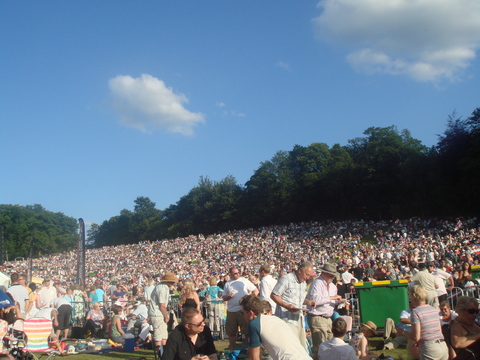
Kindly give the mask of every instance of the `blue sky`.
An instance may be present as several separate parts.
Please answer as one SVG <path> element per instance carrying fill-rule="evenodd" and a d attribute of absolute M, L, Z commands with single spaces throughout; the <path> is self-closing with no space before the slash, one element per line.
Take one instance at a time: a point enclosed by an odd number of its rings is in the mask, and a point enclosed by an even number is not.
<path fill-rule="evenodd" d="M 217 181 L 232 174 L 242 186 L 262 161 L 268 160 L 279 150 L 291 150 L 295 144 L 306 146 L 314 142 L 344 145 L 371 126 L 395 126 L 406 130 L 429 147 L 437 143 L 437 134 L 443 133 L 448 116 L 454 111 L 466 118 L 480 105 L 479 67 L 478 53 L 480 46 L 480 2 L 476 0 L 438 0 L 210 1 L 152 1 L 5 1 L 0 1 L 0 149 L 2 156 L 0 184 L 0 204 L 40 204 L 48 210 L 99 224 L 125 209 L 132 210 L 137 196 L 148 196 L 161 210 L 175 203 L 205 176 Z"/>

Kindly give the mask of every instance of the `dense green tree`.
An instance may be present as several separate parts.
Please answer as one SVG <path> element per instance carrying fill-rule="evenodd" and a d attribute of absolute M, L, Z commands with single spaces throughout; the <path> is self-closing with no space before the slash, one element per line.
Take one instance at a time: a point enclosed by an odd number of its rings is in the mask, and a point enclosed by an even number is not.
<path fill-rule="evenodd" d="M 61 213 L 54 213 L 46 210 L 40 205 L 36 204 L 31 206 L 7 205 L 0 205 L 0 224 L 4 230 L 4 239 L 5 243 L 4 247 L 10 259 L 17 257 L 28 257 L 30 248 L 31 240 L 33 236 L 33 255 L 49 254 L 71 249 L 76 245 L 78 224 L 75 218 L 68 217 Z"/>

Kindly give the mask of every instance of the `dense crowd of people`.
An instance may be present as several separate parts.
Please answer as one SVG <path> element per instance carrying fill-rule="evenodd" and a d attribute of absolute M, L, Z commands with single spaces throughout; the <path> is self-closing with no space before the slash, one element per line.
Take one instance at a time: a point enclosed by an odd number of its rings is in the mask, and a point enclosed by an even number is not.
<path fill-rule="evenodd" d="M 364 269 L 382 267 L 392 270 L 396 279 L 411 275 L 410 261 L 443 261 L 460 276 L 463 262 L 473 265 L 479 261 L 475 254 L 480 251 L 480 235 L 477 219 L 424 220 L 416 218 L 403 221 L 381 222 L 354 221 L 332 222 L 314 222 L 234 231 L 206 236 L 199 235 L 182 238 L 147 241 L 136 244 L 86 250 L 86 289 L 99 282 L 107 288 L 114 284 L 122 283 L 132 295 L 137 296 L 142 287 L 151 279 L 158 280 L 164 273 L 172 271 L 181 279 L 189 278 L 200 288 L 208 286 L 210 277 L 215 276 L 221 280 L 232 266 L 237 266 L 245 276 L 257 275 L 259 266 L 264 263 L 270 264 L 274 278 L 290 272 L 301 262 L 310 261 L 317 267 L 329 262 L 349 266 L 361 265 Z M 32 277 L 47 278 L 66 288 L 74 284 L 76 277 L 76 252 L 73 251 L 34 259 Z M 28 260 L 4 263 L 0 270 L 8 275 L 13 272 L 28 273 Z M 373 235 L 373 242 L 360 241 L 367 235 Z"/>
<path fill-rule="evenodd" d="M 144 302 L 153 302 L 144 318 L 149 317 L 159 329 L 168 320 L 163 304 L 171 291 L 179 291 L 181 307 L 195 309 L 184 320 L 184 335 L 198 336 L 198 332 L 189 320 L 202 318 L 199 295 L 209 300 L 212 314 L 216 305 L 222 302 L 228 303 L 227 328 L 231 351 L 235 345 L 237 328 L 242 325 L 242 333 L 256 330 L 257 322 L 279 325 L 275 322 L 260 317 L 260 305 L 253 300 L 242 300 L 244 296 L 259 296 L 267 301 L 274 314 L 285 321 L 293 331 L 299 334 L 299 347 L 306 348 L 305 331 L 306 322 L 313 339 L 314 359 L 321 344 L 343 332 L 343 323 L 332 323 L 330 317 L 347 290 L 328 286 L 332 281 L 350 284 L 359 281 L 411 279 L 427 290 L 425 297 L 417 302 L 438 309 L 438 305 L 454 287 L 466 287 L 476 284 L 471 267 L 480 263 L 480 229 L 476 218 L 464 219 L 414 219 L 376 222 L 368 221 L 312 222 L 234 231 L 206 236 L 202 235 L 142 242 L 137 244 L 91 249 L 86 250 L 86 282 L 81 286 L 76 284 L 76 251 L 32 259 L 31 279 L 41 279 L 44 285 L 34 289 L 36 296 L 29 302 L 39 308 L 45 305 L 47 293 L 55 291 L 70 300 L 72 313 L 91 321 L 91 332 L 95 329 L 95 316 L 103 303 L 116 304 L 115 315 L 126 305 L 118 301 Z M 8 275 L 17 273 L 24 282 L 29 271 L 29 260 L 6 262 L 0 270 Z M 168 334 L 154 332 L 153 339 L 160 346 L 165 346 Z M 437 277 L 441 279 L 444 293 L 438 291 Z M 360 358 L 366 358 L 368 354 L 361 348 Z M 306 321 L 301 315 L 303 311 L 308 314 Z M 117 337 L 123 334 L 119 324 L 118 331 Z M 374 330 L 364 327 L 367 335 Z M 203 320 L 197 325 L 203 329 Z"/>

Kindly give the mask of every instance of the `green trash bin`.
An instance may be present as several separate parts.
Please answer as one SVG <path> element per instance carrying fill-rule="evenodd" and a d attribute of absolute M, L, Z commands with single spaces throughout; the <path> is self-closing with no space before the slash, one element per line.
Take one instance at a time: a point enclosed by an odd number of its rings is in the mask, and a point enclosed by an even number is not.
<path fill-rule="evenodd" d="M 354 284 L 358 297 L 359 303 L 360 322 L 372 321 L 376 324 L 378 328 L 384 328 L 385 318 L 392 318 L 397 324 L 399 321 L 399 316 L 403 309 L 409 309 L 408 292 L 408 280 L 384 280 L 386 281 L 362 282 Z"/>
<path fill-rule="evenodd" d="M 479 279 L 480 277 L 480 265 L 473 265 L 472 267 L 471 265 L 472 279 Z"/>

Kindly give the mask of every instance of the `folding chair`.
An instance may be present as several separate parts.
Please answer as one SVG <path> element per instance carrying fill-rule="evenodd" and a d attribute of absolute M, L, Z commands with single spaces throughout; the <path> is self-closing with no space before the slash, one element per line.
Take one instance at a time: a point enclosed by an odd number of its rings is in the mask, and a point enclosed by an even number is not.
<path fill-rule="evenodd" d="M 344 315 L 345 316 L 340 316 L 346 321 L 347 327 L 347 331 L 344 338 L 345 342 L 349 343 L 352 337 L 352 332 L 353 320 L 352 316 L 348 316 Z"/>
<path fill-rule="evenodd" d="M 51 320 L 43 318 L 31 318 L 24 321 L 24 332 L 27 338 L 27 342 L 25 350 L 37 360 L 39 360 L 46 355 L 46 360 L 50 360 L 60 353 L 58 351 L 50 347 L 48 339 L 52 332 L 53 326 Z"/>

